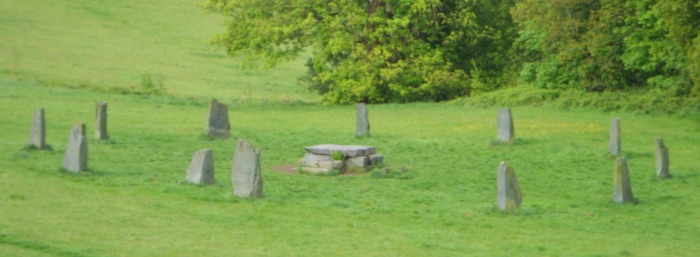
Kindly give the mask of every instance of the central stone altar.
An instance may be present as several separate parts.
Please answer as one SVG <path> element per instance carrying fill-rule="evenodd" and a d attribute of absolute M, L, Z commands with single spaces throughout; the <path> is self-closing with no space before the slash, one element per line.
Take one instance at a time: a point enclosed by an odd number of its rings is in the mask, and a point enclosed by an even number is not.
<path fill-rule="evenodd" d="M 349 170 L 368 170 L 376 166 L 383 164 L 383 156 L 376 153 L 376 147 L 356 145 L 345 145 L 324 144 L 306 147 L 307 153 L 305 154 L 301 169 L 306 172 L 314 174 L 325 173 L 334 170 L 338 170 L 341 172 L 345 172 Z"/>

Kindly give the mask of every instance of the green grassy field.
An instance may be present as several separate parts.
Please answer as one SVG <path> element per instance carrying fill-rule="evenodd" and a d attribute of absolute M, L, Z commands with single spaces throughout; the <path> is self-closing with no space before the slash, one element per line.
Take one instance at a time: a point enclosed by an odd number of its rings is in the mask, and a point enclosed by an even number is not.
<path fill-rule="evenodd" d="M 206 44 L 210 37 L 223 30 L 221 17 L 208 13 L 197 6 L 205 1 L 195 0 L 170 0 L 151 3 L 135 0 L 111 1 L 52 1 L 49 5 L 44 1 L 32 0 L 22 1 L 0 0 L 0 75 L 17 79 L 36 80 L 49 85 L 95 88 L 108 91 L 116 89 L 137 91 L 141 89 L 141 76 L 148 73 L 154 82 L 163 84 L 168 94 L 191 97 L 225 96 L 248 101 L 316 101 L 318 97 L 309 93 L 295 81 L 304 70 L 303 59 L 266 70 L 242 70 L 239 63 L 227 58 L 225 54 Z"/>
<path fill-rule="evenodd" d="M 455 102 L 369 105 L 372 138 L 354 138 L 354 106 L 317 106 L 318 98 L 301 89 L 294 80 L 305 70 L 296 62 L 270 70 L 239 70 L 237 62 L 206 46 L 205 39 L 219 30 L 217 19 L 195 7 L 198 1 L 176 0 L 148 4 L 137 1 L 122 1 L 96 4 L 92 1 L 56 1 L 49 5 L 39 1 L 0 1 L 0 119 L 0 256 L 697 256 L 700 237 L 700 123 L 695 119 L 578 109 L 562 110 L 550 106 L 513 108 L 517 141 L 515 146 L 495 145 L 497 107 L 466 107 Z M 278 171 L 276 167 L 295 164 L 304 154 L 303 147 L 323 143 L 375 145 L 391 169 L 407 168 L 413 177 L 381 179 L 365 174 L 350 176 L 311 176 Z M 69 130 L 72 123 L 85 122 L 92 136 L 95 101 L 109 101 L 109 141 L 89 140 L 90 172 L 77 175 L 59 171 Z M 240 138 L 248 139 L 261 149 L 265 197 L 253 200 L 239 199 L 232 195 L 230 172 L 235 141 Z M 613 158 L 606 153 L 609 121 L 614 117 L 622 118 L 622 147 L 628 163 L 637 204 L 619 205 L 612 203 Z M 501 160 L 514 166 L 524 195 L 522 207 L 515 213 L 496 212 L 496 169 Z M 217 185 L 196 186 L 183 183 L 192 152 L 202 148 L 214 148 Z M 210 140 L 203 136 L 208 98 L 216 97 L 228 105 L 233 137 L 228 140 Z M 47 140 L 53 151 L 25 151 L 31 117 L 36 108 L 46 108 Z M 672 179 L 654 179 L 654 139 L 662 136 L 670 150 Z M 139 78 L 145 72 L 165 81 L 166 93 L 155 96 L 122 93 L 139 90 Z"/>

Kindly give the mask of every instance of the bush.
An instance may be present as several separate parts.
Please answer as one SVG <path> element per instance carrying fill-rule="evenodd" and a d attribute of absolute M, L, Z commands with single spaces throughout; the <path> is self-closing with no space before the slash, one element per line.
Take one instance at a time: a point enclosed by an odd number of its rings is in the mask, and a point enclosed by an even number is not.
<path fill-rule="evenodd" d="M 147 72 L 140 75 L 140 79 L 141 93 L 145 94 L 156 95 L 160 95 L 164 93 L 165 89 L 164 80 L 161 78 L 154 82 L 154 80 L 152 77 L 151 73 Z"/>

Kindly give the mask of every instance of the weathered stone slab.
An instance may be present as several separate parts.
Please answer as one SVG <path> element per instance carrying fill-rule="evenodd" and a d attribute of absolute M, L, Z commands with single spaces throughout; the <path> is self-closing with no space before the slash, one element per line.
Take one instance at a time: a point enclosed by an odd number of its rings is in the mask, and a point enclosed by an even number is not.
<path fill-rule="evenodd" d="M 206 129 L 209 136 L 217 138 L 230 138 L 230 125 L 228 117 L 228 110 L 226 105 L 219 102 L 213 98 L 210 103 L 207 118 L 207 124 Z"/>
<path fill-rule="evenodd" d="M 94 138 L 100 140 L 104 140 L 109 139 L 107 132 L 107 102 L 97 102 L 96 105 L 95 123 L 94 132 Z"/>
<path fill-rule="evenodd" d="M 45 121 L 45 112 L 43 108 L 41 108 L 36 110 L 32 119 L 29 135 L 29 143 L 38 149 L 46 149 L 46 144 L 45 140 L 46 136 Z"/>
<path fill-rule="evenodd" d="M 613 201 L 617 203 L 625 203 L 634 201 L 634 197 L 632 191 L 628 168 L 625 157 L 619 157 L 615 160 L 614 175 L 614 190 Z"/>
<path fill-rule="evenodd" d="M 300 168 L 305 172 L 311 174 L 324 174 L 334 170 L 333 168 L 329 168 L 311 167 L 302 167 L 304 168 Z"/>
<path fill-rule="evenodd" d="M 368 112 L 365 104 L 363 103 L 358 103 L 355 105 L 357 114 L 356 123 L 356 136 L 360 137 L 369 136 L 370 134 L 370 126 L 368 118 Z"/>
<path fill-rule="evenodd" d="M 376 148 L 369 146 L 349 145 L 349 146 L 329 144 L 325 144 L 321 145 L 311 146 L 305 148 L 308 152 L 319 155 L 330 155 L 334 152 L 341 152 L 345 157 L 366 156 L 376 154 Z"/>
<path fill-rule="evenodd" d="M 73 172 L 78 172 L 87 171 L 88 167 L 88 151 L 87 140 L 85 136 L 85 123 L 73 125 L 69 134 L 63 162 L 63 169 Z"/>
<path fill-rule="evenodd" d="M 239 140 L 237 143 L 233 159 L 233 165 L 231 177 L 234 191 L 234 195 L 244 198 L 257 198 L 263 196 L 263 180 L 260 167 L 260 150 L 245 140 Z"/>
<path fill-rule="evenodd" d="M 364 168 L 369 166 L 369 160 L 368 156 L 358 156 L 354 157 L 350 157 L 345 160 L 345 166 L 348 167 L 355 167 Z"/>
<path fill-rule="evenodd" d="M 507 108 L 503 108 L 499 110 L 498 119 L 498 140 L 502 142 L 506 142 L 510 144 L 513 144 L 515 136 L 514 127 L 512 117 L 511 110 Z"/>
<path fill-rule="evenodd" d="M 383 156 L 378 154 L 374 154 L 369 156 L 369 165 L 372 166 L 378 166 L 383 165 Z"/>
<path fill-rule="evenodd" d="M 666 178 L 670 177 L 669 168 L 669 153 L 667 148 L 664 143 L 662 138 L 658 138 L 656 141 L 656 149 L 655 153 L 656 159 L 656 172 L 657 176 L 662 178 Z"/>
<path fill-rule="evenodd" d="M 324 161 L 331 161 L 332 159 L 330 155 L 322 155 L 311 153 L 305 153 L 304 157 L 304 161 L 305 165 L 310 166 L 311 166 L 315 163 L 321 162 Z"/>
<path fill-rule="evenodd" d="M 609 140 L 609 153 L 615 155 L 620 155 L 621 153 L 621 148 L 620 127 L 620 119 L 618 118 L 613 118 L 611 122 Z"/>
<path fill-rule="evenodd" d="M 341 169 L 345 166 L 344 165 L 343 161 L 335 160 L 330 160 L 326 161 L 322 161 L 314 163 L 308 166 L 311 167 L 323 168 L 332 169 Z"/>
<path fill-rule="evenodd" d="M 192 159 L 190 164 L 187 170 L 186 179 L 188 182 L 196 184 L 212 184 L 216 183 L 214 170 L 213 153 L 212 149 L 202 149 L 193 153 Z"/>
<path fill-rule="evenodd" d="M 513 168 L 509 166 L 504 162 L 501 162 L 498 169 L 497 182 L 498 186 L 498 190 L 497 205 L 500 210 L 507 211 L 513 211 L 519 206 L 522 201 L 522 196 L 517 178 Z"/>

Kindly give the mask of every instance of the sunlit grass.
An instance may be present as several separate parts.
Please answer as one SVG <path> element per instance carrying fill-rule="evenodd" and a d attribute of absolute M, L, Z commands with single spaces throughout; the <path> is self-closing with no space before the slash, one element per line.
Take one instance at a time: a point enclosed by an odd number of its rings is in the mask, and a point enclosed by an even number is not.
<path fill-rule="evenodd" d="M 240 70 L 238 62 L 204 44 L 210 36 L 222 30 L 218 17 L 203 12 L 194 0 L 144 1 L 26 1 L 0 1 L 0 192 L 0 256 L 694 256 L 700 249 L 700 211 L 698 150 L 700 145 L 700 124 L 695 119 L 579 109 L 561 110 L 553 107 L 512 107 L 517 141 L 511 146 L 495 143 L 497 106 L 477 108 L 460 102 L 368 105 L 372 137 L 355 138 L 355 109 L 351 106 L 318 106 L 316 97 L 297 85 L 295 80 L 304 70 L 303 59 L 269 70 Z M 390 169 L 411 171 L 410 178 L 379 179 L 367 174 L 348 176 L 307 176 L 278 171 L 276 167 L 293 165 L 304 155 L 303 147 L 324 143 L 375 145 Z M 109 141 L 100 142 L 89 137 L 90 172 L 77 175 L 59 171 L 71 123 L 85 122 L 91 136 L 96 101 L 108 101 Z M 265 197 L 255 200 L 241 200 L 232 195 L 230 172 L 235 140 L 247 138 L 261 149 Z M 623 153 L 627 158 L 637 205 L 612 204 L 613 157 L 607 154 L 608 128 L 613 117 L 621 118 Z M 514 214 L 496 212 L 496 167 L 504 160 L 515 168 L 524 195 L 523 204 Z M 215 97 L 228 105 L 233 137 L 228 140 L 211 140 L 203 136 L 208 99 Z M 184 183 L 192 152 L 204 148 L 213 148 L 217 185 L 197 186 Z M 47 140 L 53 151 L 25 151 L 31 117 L 36 108 L 46 108 Z M 654 140 L 661 136 L 670 150 L 672 179 L 654 179 Z M 144 73 L 166 88 L 160 95 L 134 94 L 141 91 L 140 79 Z M 530 98 L 519 89 L 509 95 L 524 95 L 523 102 Z"/>
<path fill-rule="evenodd" d="M 143 74 L 150 74 L 154 82 L 163 84 L 167 94 L 197 98 L 214 96 L 225 99 L 239 99 L 243 101 L 315 101 L 319 98 L 305 90 L 296 80 L 306 70 L 303 57 L 293 62 L 283 64 L 276 68 L 263 70 L 243 70 L 237 61 L 227 57 L 223 51 L 208 45 L 207 41 L 214 35 L 223 31 L 222 17 L 209 13 L 199 7 L 204 1 L 194 0 L 172 0 L 147 3 L 132 0 L 120 1 L 57 1 L 47 4 L 43 1 L 29 0 L 25 1 L 3 1 L 0 13 L 0 75 L 16 79 L 37 80 L 49 85 L 69 87 L 78 87 L 125 92 L 143 90 L 139 80 Z"/>
<path fill-rule="evenodd" d="M 578 110 L 560 111 L 550 108 L 513 108 L 517 142 L 513 146 L 495 145 L 497 108 L 468 108 L 443 104 L 369 105 L 371 138 L 355 138 L 353 106 L 317 106 L 313 105 L 229 102 L 233 139 L 211 140 L 202 137 L 207 103 L 168 96 L 138 96 L 107 94 L 78 89 L 62 89 L 18 82 L 2 81 L 2 154 L 0 174 L 0 233 L 6 237 L 7 252 L 49 253 L 60 256 L 64 253 L 77 253 L 87 256 L 192 256 L 197 254 L 255 256 L 462 256 L 466 253 L 472 256 L 618 256 L 692 255 L 696 249 L 698 207 L 697 122 L 683 119 Z M 293 165 L 303 154 L 303 147 L 321 143 L 364 144 L 376 146 L 390 167 L 408 169 L 415 175 L 409 179 L 375 179 L 369 174 L 329 177 L 295 175 L 275 170 L 278 165 Z M 70 123 L 85 121 L 92 129 L 95 100 L 108 100 L 111 142 L 90 141 L 90 172 L 81 176 L 58 172 Z M 233 198 L 229 173 L 236 138 L 247 138 L 261 148 L 266 197 L 253 201 Z M 612 116 L 622 119 L 623 151 L 628 158 L 635 196 L 641 201 L 635 205 L 612 204 L 612 158 L 606 154 L 608 125 Z M 503 159 L 515 168 L 524 196 L 524 203 L 515 214 L 504 214 L 494 210 L 496 197 L 496 167 Z M 213 186 L 196 186 L 183 183 L 192 152 L 205 147 L 214 149 L 217 184 Z M 46 107 L 48 140 L 54 151 L 22 151 L 33 109 Z M 671 180 L 654 179 L 654 138 L 662 135 L 671 151 Z"/>

